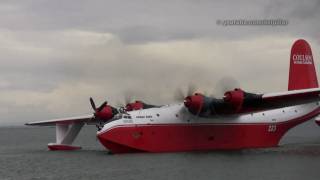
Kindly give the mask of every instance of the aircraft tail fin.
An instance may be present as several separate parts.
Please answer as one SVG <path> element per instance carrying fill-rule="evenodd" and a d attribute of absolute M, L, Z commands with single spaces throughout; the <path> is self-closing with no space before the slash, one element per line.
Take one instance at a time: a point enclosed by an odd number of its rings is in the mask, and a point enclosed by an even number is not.
<path fill-rule="evenodd" d="M 288 88 L 289 92 L 291 90 L 305 89 L 314 88 L 318 88 L 318 82 L 313 58 L 311 49 L 307 41 L 306 41 L 302 39 L 298 39 L 293 45 L 291 50 L 290 61 L 289 79 Z"/>

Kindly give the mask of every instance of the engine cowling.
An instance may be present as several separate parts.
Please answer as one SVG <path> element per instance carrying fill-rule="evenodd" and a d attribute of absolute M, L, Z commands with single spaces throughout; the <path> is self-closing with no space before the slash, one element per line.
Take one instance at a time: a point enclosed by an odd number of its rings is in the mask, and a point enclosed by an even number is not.
<path fill-rule="evenodd" d="M 195 93 L 195 94 L 191 96 L 187 96 L 184 101 L 184 104 L 188 109 L 191 113 L 195 114 L 199 114 L 202 110 L 204 102 L 204 97 L 203 95 L 199 93 Z"/>
<path fill-rule="evenodd" d="M 100 111 L 96 110 L 94 114 L 97 119 L 98 117 L 98 119 L 103 121 L 107 121 L 113 118 L 115 114 L 116 114 L 118 113 L 114 111 L 116 111 L 115 108 L 111 107 L 113 106 L 105 105 Z"/>
<path fill-rule="evenodd" d="M 128 103 L 125 108 L 126 111 L 130 111 L 139 110 L 144 108 L 144 103 L 140 101 L 136 101 L 132 103 Z"/>
<path fill-rule="evenodd" d="M 234 89 L 233 91 L 229 91 L 224 94 L 224 98 L 223 98 L 225 102 L 229 103 L 232 107 L 232 110 L 235 112 L 239 112 L 241 110 L 244 100 L 245 95 L 244 91 L 238 88 Z"/>

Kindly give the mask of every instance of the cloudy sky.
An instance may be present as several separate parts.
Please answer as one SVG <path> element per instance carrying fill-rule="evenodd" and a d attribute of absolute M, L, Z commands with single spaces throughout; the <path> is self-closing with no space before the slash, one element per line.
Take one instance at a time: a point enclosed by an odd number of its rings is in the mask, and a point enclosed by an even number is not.
<path fill-rule="evenodd" d="M 320 0 L 312 0 L 307 3 L 298 0 L 266 1 L 247 1 L 235 2 L 231 1 L 217 2 L 210 0 L 172 0 L 168 1 L 136 0 L 119 1 L 79 0 L 75 1 L 55 0 L 0 0 L 0 125 L 20 125 L 28 121 L 32 121 L 91 113 L 88 97 L 92 96 L 99 103 L 107 99 L 111 104 L 123 103 L 125 96 L 129 94 L 148 103 L 161 104 L 174 102 L 174 94 L 177 88 L 185 89 L 191 83 L 196 85 L 199 91 L 216 93 L 220 79 L 226 77 L 234 77 L 244 90 L 258 92 L 285 91 L 287 87 L 289 56 L 291 45 L 296 39 L 304 38 L 311 44 L 316 63 L 320 65 Z M 215 22 L 228 19 L 282 19 L 290 22 L 285 26 L 222 26 Z"/>

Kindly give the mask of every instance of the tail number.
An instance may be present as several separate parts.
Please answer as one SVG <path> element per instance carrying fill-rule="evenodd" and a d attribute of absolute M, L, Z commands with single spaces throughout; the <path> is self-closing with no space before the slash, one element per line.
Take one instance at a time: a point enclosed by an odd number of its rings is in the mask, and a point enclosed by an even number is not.
<path fill-rule="evenodd" d="M 274 124 L 272 124 L 268 126 L 268 132 L 276 132 L 277 126 Z"/>

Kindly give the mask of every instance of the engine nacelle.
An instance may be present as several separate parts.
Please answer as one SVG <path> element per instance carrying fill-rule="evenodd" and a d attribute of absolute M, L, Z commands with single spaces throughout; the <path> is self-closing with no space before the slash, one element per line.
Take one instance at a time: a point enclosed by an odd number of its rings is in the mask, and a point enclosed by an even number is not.
<path fill-rule="evenodd" d="M 191 113 L 195 114 L 199 114 L 202 110 L 204 102 L 204 96 L 202 94 L 196 93 L 195 94 L 191 96 L 187 96 L 184 101 L 184 104 L 188 109 Z"/>
<path fill-rule="evenodd" d="M 136 101 L 132 103 L 128 103 L 125 108 L 126 111 L 132 111 L 137 110 L 144 109 L 144 103 L 140 101 Z"/>
<path fill-rule="evenodd" d="M 103 107 L 100 111 L 96 111 L 94 114 L 97 119 L 98 117 L 98 119 L 103 121 L 107 121 L 113 118 L 115 114 L 117 114 L 116 110 L 117 112 L 117 110 L 111 106 L 107 105 Z"/>
<path fill-rule="evenodd" d="M 224 94 L 224 98 L 223 98 L 225 102 L 230 103 L 230 104 L 232 107 L 234 112 L 239 112 L 241 109 L 244 102 L 245 94 L 246 93 L 242 90 L 238 88 L 234 89 L 233 91 L 229 91 Z"/>
<path fill-rule="evenodd" d="M 224 95 L 224 99 L 217 99 L 213 97 L 208 97 L 203 95 L 199 93 L 195 93 L 194 95 L 186 97 L 184 101 L 185 106 L 192 114 L 201 116 L 205 117 L 209 115 L 222 114 L 228 114 L 239 113 L 246 110 L 250 109 L 259 108 L 261 104 L 262 100 L 262 95 L 258 94 L 248 93 L 238 88 L 231 91 L 227 91 Z"/>

